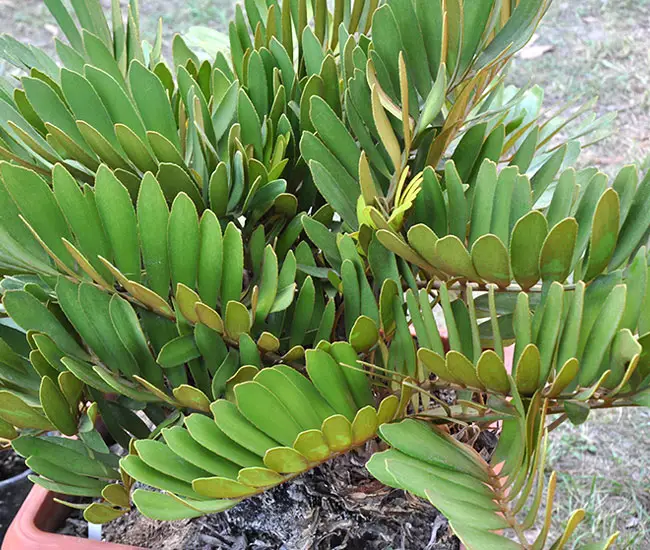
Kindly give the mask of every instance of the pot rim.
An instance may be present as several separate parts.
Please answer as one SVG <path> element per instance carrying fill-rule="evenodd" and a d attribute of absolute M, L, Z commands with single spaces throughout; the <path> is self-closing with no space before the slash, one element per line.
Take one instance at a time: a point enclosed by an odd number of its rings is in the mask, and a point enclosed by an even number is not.
<path fill-rule="evenodd" d="M 56 550 L 60 549 L 71 550 L 144 550 L 140 547 L 120 544 L 58 534 L 53 532 L 70 513 L 70 509 L 54 500 L 57 495 L 38 485 L 34 485 L 9 527 L 5 535 L 1 550 Z"/>
<path fill-rule="evenodd" d="M 27 467 L 23 471 L 18 474 L 5 479 L 0 480 L 0 490 L 11 486 L 14 484 L 23 480 L 33 472 Z"/>

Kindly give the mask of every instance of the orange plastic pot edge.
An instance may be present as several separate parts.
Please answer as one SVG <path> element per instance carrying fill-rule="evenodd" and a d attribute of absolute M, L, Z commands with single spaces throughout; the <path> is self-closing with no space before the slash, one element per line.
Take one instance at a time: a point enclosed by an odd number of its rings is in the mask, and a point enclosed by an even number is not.
<path fill-rule="evenodd" d="M 54 501 L 56 494 L 49 491 L 35 484 L 6 532 L 1 550 L 144 550 L 140 547 L 131 546 L 64 535 L 52 532 L 59 527 L 71 510 L 67 507 Z"/>

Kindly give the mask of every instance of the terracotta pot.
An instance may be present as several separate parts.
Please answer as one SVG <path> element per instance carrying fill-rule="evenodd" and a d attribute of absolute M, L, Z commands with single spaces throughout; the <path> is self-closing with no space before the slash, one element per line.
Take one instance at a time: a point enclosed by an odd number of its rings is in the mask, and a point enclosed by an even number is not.
<path fill-rule="evenodd" d="M 74 550 L 143 550 L 139 547 L 129 546 L 107 542 L 98 541 L 58 534 L 54 532 L 70 513 L 70 509 L 65 506 L 54 501 L 56 494 L 36 485 L 32 489 L 9 528 L 2 544 L 2 550 L 53 550 L 57 549 Z"/>
<path fill-rule="evenodd" d="M 27 477 L 32 471 L 25 467 L 22 472 L 5 479 L 0 480 L 0 543 L 3 539 L 5 534 L 16 514 L 19 510 L 33 485 Z M 4 459 L 3 453 L 0 453 L 0 460 Z M 13 467 L 10 467 L 13 473 Z"/>

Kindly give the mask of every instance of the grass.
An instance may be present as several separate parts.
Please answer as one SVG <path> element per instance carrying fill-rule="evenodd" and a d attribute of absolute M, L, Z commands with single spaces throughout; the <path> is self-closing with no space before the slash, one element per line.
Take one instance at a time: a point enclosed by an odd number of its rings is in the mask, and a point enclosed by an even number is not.
<path fill-rule="evenodd" d="M 598 113 L 602 115 L 614 111 L 618 115 L 610 138 L 583 152 L 581 159 L 583 165 L 595 165 L 610 175 L 614 175 L 621 166 L 628 163 L 636 163 L 646 169 L 650 168 L 650 73 L 647 68 L 649 62 L 650 0 L 584 0 L 580 2 L 555 0 L 539 29 L 537 45 L 551 46 L 552 50 L 545 55 L 531 60 L 516 60 L 511 73 L 511 80 L 520 86 L 532 81 L 544 87 L 547 106 L 561 104 L 576 96 L 599 97 Z"/>
<path fill-rule="evenodd" d="M 226 32 L 228 23 L 234 13 L 234 2 L 230 0 L 187 0 L 183 1 L 169 0 L 146 0 L 141 2 L 142 34 L 147 37 L 154 37 L 160 17 L 163 21 L 165 44 L 170 45 L 173 34 L 177 32 L 183 32 L 193 26 L 201 25 Z"/>
<path fill-rule="evenodd" d="M 573 539 L 575 549 L 587 543 L 606 539 L 612 532 L 621 531 L 616 548 L 623 549 L 650 548 L 650 462 L 646 459 L 650 454 L 650 411 L 646 409 L 619 409 L 593 412 L 587 422 L 581 426 L 563 425 L 551 434 L 547 462 L 547 478 L 554 469 L 558 474 L 553 531 L 557 535 L 574 509 L 583 508 L 586 514 Z"/>

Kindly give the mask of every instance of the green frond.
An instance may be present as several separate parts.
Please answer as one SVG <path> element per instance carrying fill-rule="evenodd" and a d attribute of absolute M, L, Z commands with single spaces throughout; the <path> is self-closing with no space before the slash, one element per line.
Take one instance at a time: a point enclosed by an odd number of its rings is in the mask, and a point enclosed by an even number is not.
<path fill-rule="evenodd" d="M 519 408 L 510 420 L 505 421 L 501 441 L 489 463 L 472 448 L 439 429 L 414 420 L 380 426 L 380 436 L 390 445 L 390 449 L 374 455 L 367 465 L 370 472 L 381 481 L 391 486 L 404 489 L 429 501 L 446 515 L 453 530 L 468 549 L 489 548 L 540 549 L 545 547 L 549 530 L 556 482 L 554 473 L 549 480 L 542 530 L 534 540 L 526 534 L 541 513 L 547 440 L 542 418 L 540 427 L 524 415 L 523 409 Z M 553 545 L 554 549 L 564 548 L 576 526 L 585 516 L 584 510 L 577 510 L 571 517 L 563 534 Z M 609 548 L 616 536 L 602 547 Z"/>
<path fill-rule="evenodd" d="M 393 396 L 386 398 L 376 410 L 370 403 L 366 375 L 356 376 L 337 363 L 336 356 L 321 350 L 313 350 L 307 353 L 306 364 L 310 379 L 284 365 L 251 371 L 234 386 L 234 402 L 219 400 L 210 405 L 213 419 L 195 413 L 185 418 L 185 427 L 166 428 L 161 432 L 166 446 L 159 442 L 151 452 L 145 452 L 144 443 L 153 445 L 153 441 L 136 442 L 134 453 L 121 460 L 121 467 L 131 477 L 170 494 L 165 499 L 152 497 L 146 490 L 138 489 L 132 497 L 143 514 L 156 519 L 171 519 L 169 504 L 172 498 L 186 506 L 174 512 L 175 519 L 205 514 L 204 508 L 197 509 L 183 497 L 203 502 L 204 506 L 224 508 L 293 478 L 327 460 L 362 444 L 374 437 L 380 424 L 391 420 L 397 411 L 397 399 Z"/>

